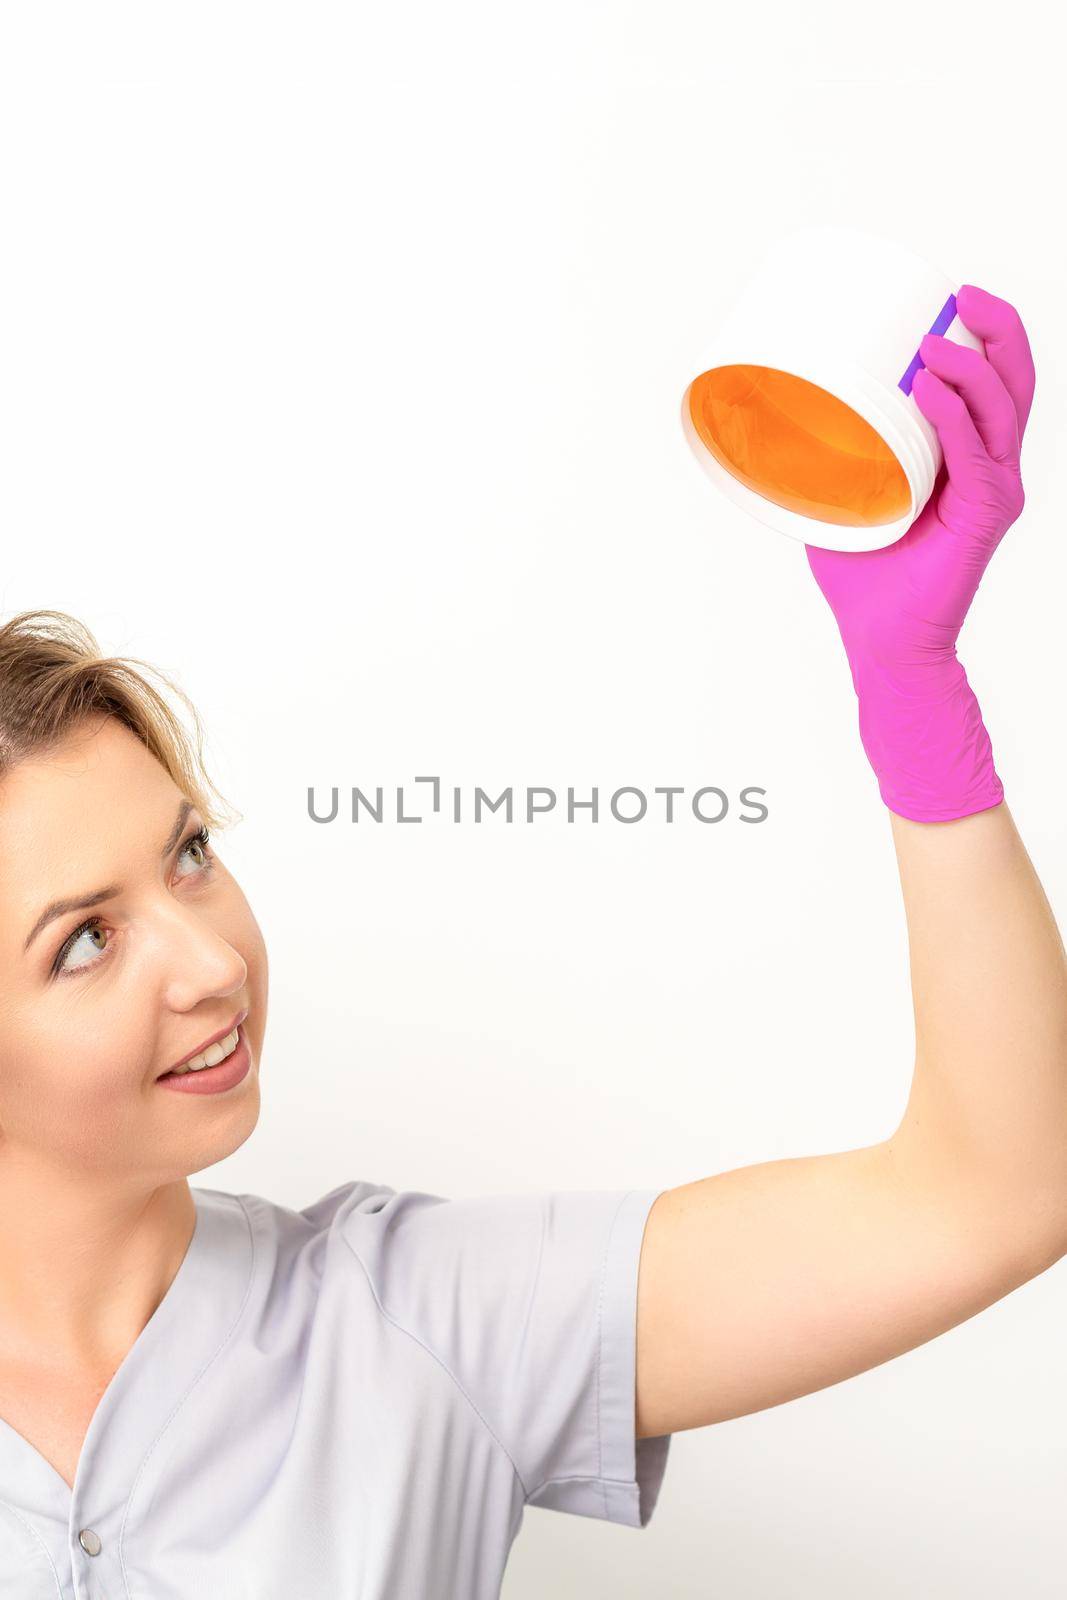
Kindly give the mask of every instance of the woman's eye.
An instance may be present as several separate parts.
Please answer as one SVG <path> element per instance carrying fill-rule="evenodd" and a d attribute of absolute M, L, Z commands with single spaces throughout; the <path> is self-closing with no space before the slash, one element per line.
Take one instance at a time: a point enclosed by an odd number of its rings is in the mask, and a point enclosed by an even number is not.
<path fill-rule="evenodd" d="M 104 930 L 98 923 L 94 922 L 77 930 L 69 943 L 65 946 L 63 956 L 58 968 L 66 972 L 75 971 L 81 966 L 93 964 L 93 960 L 72 965 L 68 961 L 69 957 L 83 941 L 97 935 L 104 936 Z M 99 951 L 106 948 L 105 944 L 94 947 Z"/>
<path fill-rule="evenodd" d="M 196 870 L 202 870 L 210 865 L 213 859 L 207 847 L 209 836 L 207 830 L 202 828 L 185 843 L 179 855 L 179 859 L 188 852 L 195 851 L 198 856 L 194 863 Z"/>
<path fill-rule="evenodd" d="M 109 948 L 106 939 L 106 934 L 98 919 L 90 919 L 74 931 L 62 948 L 56 960 L 54 972 L 66 975 L 96 965 Z M 187 854 L 191 854 L 193 858 L 193 873 L 180 873 L 182 877 L 193 875 L 197 872 L 210 870 L 214 863 L 214 858 L 208 846 L 210 836 L 207 829 L 203 827 L 186 841 L 179 852 L 179 860 Z M 84 940 L 93 940 L 100 937 L 104 942 L 87 946 L 88 959 L 78 962 L 71 962 L 70 958 Z"/>

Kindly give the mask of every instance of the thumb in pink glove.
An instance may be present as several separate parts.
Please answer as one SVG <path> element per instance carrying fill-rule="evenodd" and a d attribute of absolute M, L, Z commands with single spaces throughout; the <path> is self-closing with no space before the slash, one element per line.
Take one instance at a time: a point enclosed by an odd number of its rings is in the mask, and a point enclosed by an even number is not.
<path fill-rule="evenodd" d="M 943 337 L 927 334 L 918 348 L 924 365 L 914 376 L 912 394 L 920 410 L 937 431 L 945 460 L 926 506 L 901 540 L 871 552 L 839 552 L 807 544 L 808 563 L 838 622 L 858 700 L 861 739 L 886 805 L 901 816 L 924 822 L 952 820 L 999 804 L 1004 798 L 980 708 L 956 653 L 957 637 L 987 565 L 1004 534 L 1024 507 L 1019 451 L 1035 388 L 1035 371 L 1026 332 L 1014 306 L 972 285 L 963 285 L 957 296 L 957 312 L 963 324 L 983 340 L 985 355 Z"/>

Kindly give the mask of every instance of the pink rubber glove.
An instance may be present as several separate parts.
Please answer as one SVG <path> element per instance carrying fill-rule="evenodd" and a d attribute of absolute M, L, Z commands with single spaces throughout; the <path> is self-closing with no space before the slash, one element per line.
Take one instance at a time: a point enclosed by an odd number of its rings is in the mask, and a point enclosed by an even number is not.
<path fill-rule="evenodd" d="M 923 822 L 952 820 L 999 804 L 1004 798 L 979 704 L 956 654 L 956 639 L 993 551 L 1024 505 L 1019 452 L 1034 393 L 1035 371 L 1026 332 L 1014 306 L 968 283 L 956 295 L 959 319 L 984 342 L 985 355 L 945 338 L 927 333 L 919 347 L 924 366 L 915 375 L 912 392 L 919 409 L 937 430 L 945 461 L 921 515 L 897 543 L 872 552 L 838 552 L 807 544 L 808 563 L 837 620 L 858 698 L 860 736 L 886 806 L 902 816 Z"/>

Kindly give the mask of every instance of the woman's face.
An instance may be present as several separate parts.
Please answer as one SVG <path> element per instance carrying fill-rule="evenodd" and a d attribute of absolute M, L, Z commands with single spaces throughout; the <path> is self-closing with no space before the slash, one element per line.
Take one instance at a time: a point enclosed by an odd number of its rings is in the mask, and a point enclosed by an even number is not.
<path fill-rule="evenodd" d="M 259 1064 L 266 1019 L 268 963 L 261 931 L 238 884 L 214 854 L 193 838 L 204 822 L 196 808 L 186 811 L 176 838 L 161 856 L 186 803 L 183 793 L 136 736 L 113 718 L 96 718 L 49 757 L 21 762 L 0 781 L 0 1167 L 23 1161 L 127 1188 L 131 1181 L 150 1187 L 201 1171 L 239 1147 L 251 1134 L 260 1113 Z M 177 1093 L 156 1082 L 159 1076 L 246 1010 L 245 1033 L 252 1059 L 250 1070 L 236 1086 L 215 1094 Z M 25 944 L 40 916 L 53 901 L 82 899 L 106 888 L 108 893 L 91 906 L 61 912 Z"/>

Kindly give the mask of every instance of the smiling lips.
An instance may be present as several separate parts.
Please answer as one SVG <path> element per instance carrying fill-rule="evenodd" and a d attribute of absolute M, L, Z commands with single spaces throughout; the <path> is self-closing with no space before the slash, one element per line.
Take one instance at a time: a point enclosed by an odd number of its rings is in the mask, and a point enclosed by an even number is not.
<path fill-rule="evenodd" d="M 216 1064 L 190 1069 L 187 1062 L 163 1075 L 156 1081 L 164 1091 L 197 1098 L 223 1096 L 247 1079 L 252 1069 L 252 1056 L 241 1024 L 236 1031 L 238 1045 Z M 214 1042 L 218 1047 L 228 1041 L 220 1040 Z"/>
<path fill-rule="evenodd" d="M 230 1055 L 236 1049 L 239 1039 L 239 1030 L 235 1027 L 231 1032 L 202 1051 L 163 1076 L 176 1076 L 198 1071 L 216 1065 Z"/>
<path fill-rule="evenodd" d="M 218 1033 L 197 1051 L 184 1058 L 167 1072 L 160 1076 L 181 1075 L 189 1071 L 199 1071 L 218 1064 L 233 1052 L 239 1041 L 238 1031 L 241 1024 L 246 1019 L 248 1012 L 246 1007 L 235 1018 L 227 1031 Z"/>

